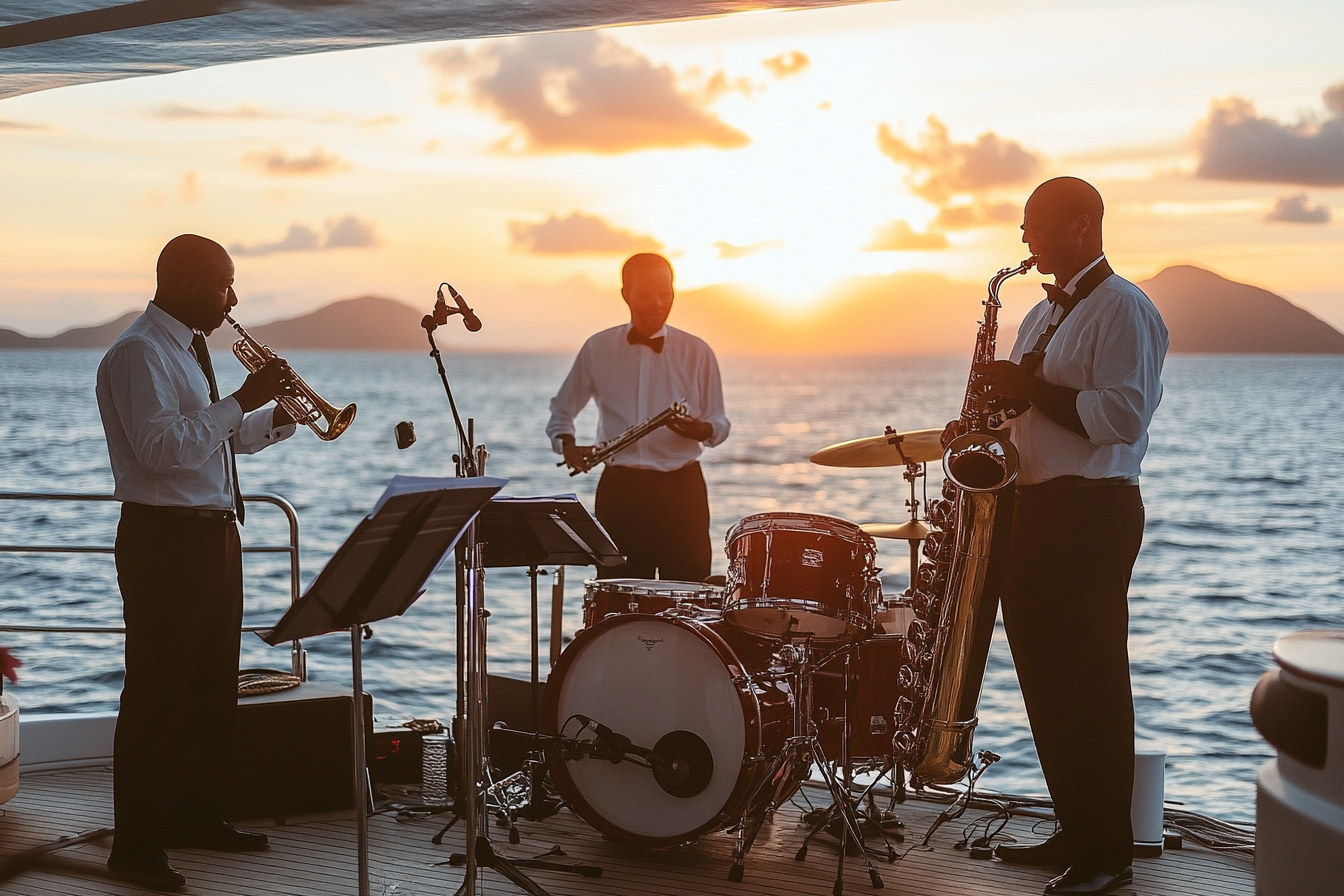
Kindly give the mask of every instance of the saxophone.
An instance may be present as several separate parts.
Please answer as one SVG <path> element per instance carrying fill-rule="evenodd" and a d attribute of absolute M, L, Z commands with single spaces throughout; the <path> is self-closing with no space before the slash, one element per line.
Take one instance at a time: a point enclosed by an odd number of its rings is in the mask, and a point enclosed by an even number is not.
<path fill-rule="evenodd" d="M 1032 256 L 1015 268 L 1002 269 L 990 280 L 960 419 L 964 433 L 949 443 L 943 455 L 944 474 L 943 499 L 932 503 L 928 515 L 935 529 L 924 542 L 925 560 L 913 575 L 912 603 L 915 614 L 903 643 L 894 716 L 893 754 L 909 773 L 912 786 L 956 783 L 970 770 L 977 707 L 997 611 L 997 582 L 988 588 L 996 531 L 1004 533 L 1011 514 L 999 512 L 1001 491 L 1012 483 L 1018 472 L 1018 455 L 1011 443 L 989 431 L 991 412 L 973 365 L 994 361 L 1000 286 L 1005 280 L 1029 270 L 1036 262 Z"/>

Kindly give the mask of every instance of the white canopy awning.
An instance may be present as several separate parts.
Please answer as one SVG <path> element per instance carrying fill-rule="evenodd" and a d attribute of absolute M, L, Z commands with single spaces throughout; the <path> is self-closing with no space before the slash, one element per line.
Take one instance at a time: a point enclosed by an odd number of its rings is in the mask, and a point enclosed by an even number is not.
<path fill-rule="evenodd" d="M 68 85 L 163 73 L 228 63 L 372 46 L 577 29 L 723 15 L 770 9 L 805 8 L 847 5 L 865 0 L 138 0 L 114 4 L 101 0 L 6 0 L 0 7 L 0 98 Z"/>

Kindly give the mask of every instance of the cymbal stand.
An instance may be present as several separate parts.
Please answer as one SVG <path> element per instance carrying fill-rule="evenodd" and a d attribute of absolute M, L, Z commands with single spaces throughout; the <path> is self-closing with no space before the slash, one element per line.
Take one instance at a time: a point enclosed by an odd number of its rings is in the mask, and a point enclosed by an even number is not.
<path fill-rule="evenodd" d="M 793 715 L 793 736 L 787 739 L 781 753 L 773 760 L 768 772 L 755 787 L 743 805 L 755 806 L 757 797 L 769 786 L 776 791 L 764 809 L 743 816 L 737 828 L 737 840 L 728 879 L 734 883 L 743 880 L 745 856 L 752 846 L 767 815 L 771 813 L 791 794 L 794 783 L 805 775 L 809 767 L 818 768 L 832 797 L 832 808 L 819 824 L 824 827 L 834 816 L 840 819 L 840 856 L 833 893 L 838 896 L 843 892 L 843 865 L 846 853 L 846 838 L 851 836 L 858 845 L 863 842 L 858 820 L 844 790 L 844 784 L 839 780 L 824 753 L 811 716 L 813 671 L 812 633 L 788 635 L 788 643 L 776 654 L 787 670 L 794 696 Z M 866 851 L 860 850 L 874 888 L 882 888 L 883 882 Z M 806 857 L 806 841 L 795 858 L 800 861 Z M 847 732 L 843 736 L 842 754 L 848 751 Z"/>
<path fill-rule="evenodd" d="M 905 501 L 905 505 L 909 510 L 911 523 L 919 521 L 919 511 L 921 503 L 916 496 L 916 479 L 925 478 L 924 464 L 918 464 L 906 459 L 902 478 L 909 484 L 909 496 Z M 907 597 L 913 596 L 916 570 L 919 564 L 919 551 L 921 539 L 915 538 L 908 539 L 910 551 L 910 565 L 909 586 L 906 592 Z"/>

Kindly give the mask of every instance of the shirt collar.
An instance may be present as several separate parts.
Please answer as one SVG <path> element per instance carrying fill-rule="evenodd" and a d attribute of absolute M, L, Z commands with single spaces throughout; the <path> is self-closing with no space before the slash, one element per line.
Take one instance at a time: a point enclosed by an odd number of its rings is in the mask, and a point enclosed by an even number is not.
<path fill-rule="evenodd" d="M 649 336 L 648 339 L 665 338 L 668 334 L 668 327 L 665 323 L 659 330 Z M 627 324 L 626 332 L 628 333 L 633 330 L 633 324 Z"/>
<path fill-rule="evenodd" d="M 1086 273 L 1091 270 L 1103 261 L 1105 257 L 1103 253 L 1079 271 L 1067 284 L 1063 286 L 1064 291 L 1072 295 L 1075 291 L 1079 282 Z"/>
<path fill-rule="evenodd" d="M 190 350 L 194 331 L 152 301 L 147 306 L 145 313 L 153 321 L 167 332 L 170 337 L 185 351 Z"/>

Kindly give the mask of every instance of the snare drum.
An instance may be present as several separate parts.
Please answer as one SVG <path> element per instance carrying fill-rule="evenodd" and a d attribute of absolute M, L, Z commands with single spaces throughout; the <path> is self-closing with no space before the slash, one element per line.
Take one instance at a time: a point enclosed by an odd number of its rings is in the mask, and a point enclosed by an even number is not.
<path fill-rule="evenodd" d="M 755 675 L 731 643 L 744 636 L 721 621 L 704 622 L 679 615 L 614 614 L 578 635 L 562 654 L 544 689 L 541 723 L 543 733 L 584 739 L 586 719 L 680 764 L 680 772 L 657 774 L 656 768 L 592 757 L 570 758 L 555 752 L 548 763 L 557 788 L 575 812 L 601 833 L 651 847 L 683 843 L 705 832 L 725 828 L 792 795 L 807 773 L 809 762 L 789 764 L 772 782 L 766 778 L 792 732 L 793 698 L 786 684 L 767 674 Z"/>
<path fill-rule="evenodd" d="M 831 517 L 801 513 L 763 513 L 745 517 L 728 531 L 726 544 L 729 566 L 723 616 L 731 623 L 761 635 L 780 638 L 792 633 L 811 634 L 820 639 L 866 637 L 873 629 L 874 593 L 880 597 L 880 584 L 874 589 L 876 546 L 873 539 L 854 524 Z"/>
<path fill-rule="evenodd" d="M 694 608 L 716 616 L 722 607 L 723 598 L 721 589 L 696 582 L 620 578 L 616 579 L 590 579 L 585 581 L 586 594 L 583 603 L 585 628 L 591 628 L 610 615 L 638 613 L 652 615 L 674 608 Z"/>
<path fill-rule="evenodd" d="M 894 709 L 897 698 L 897 676 L 902 663 L 901 646 L 905 638 L 899 635 L 874 637 L 859 641 L 833 653 L 818 667 L 813 677 L 812 714 L 823 750 L 828 760 L 842 760 L 842 739 L 846 718 L 844 696 L 844 657 L 848 652 L 853 676 L 848 717 L 851 760 L 891 757 L 894 731 Z"/>

